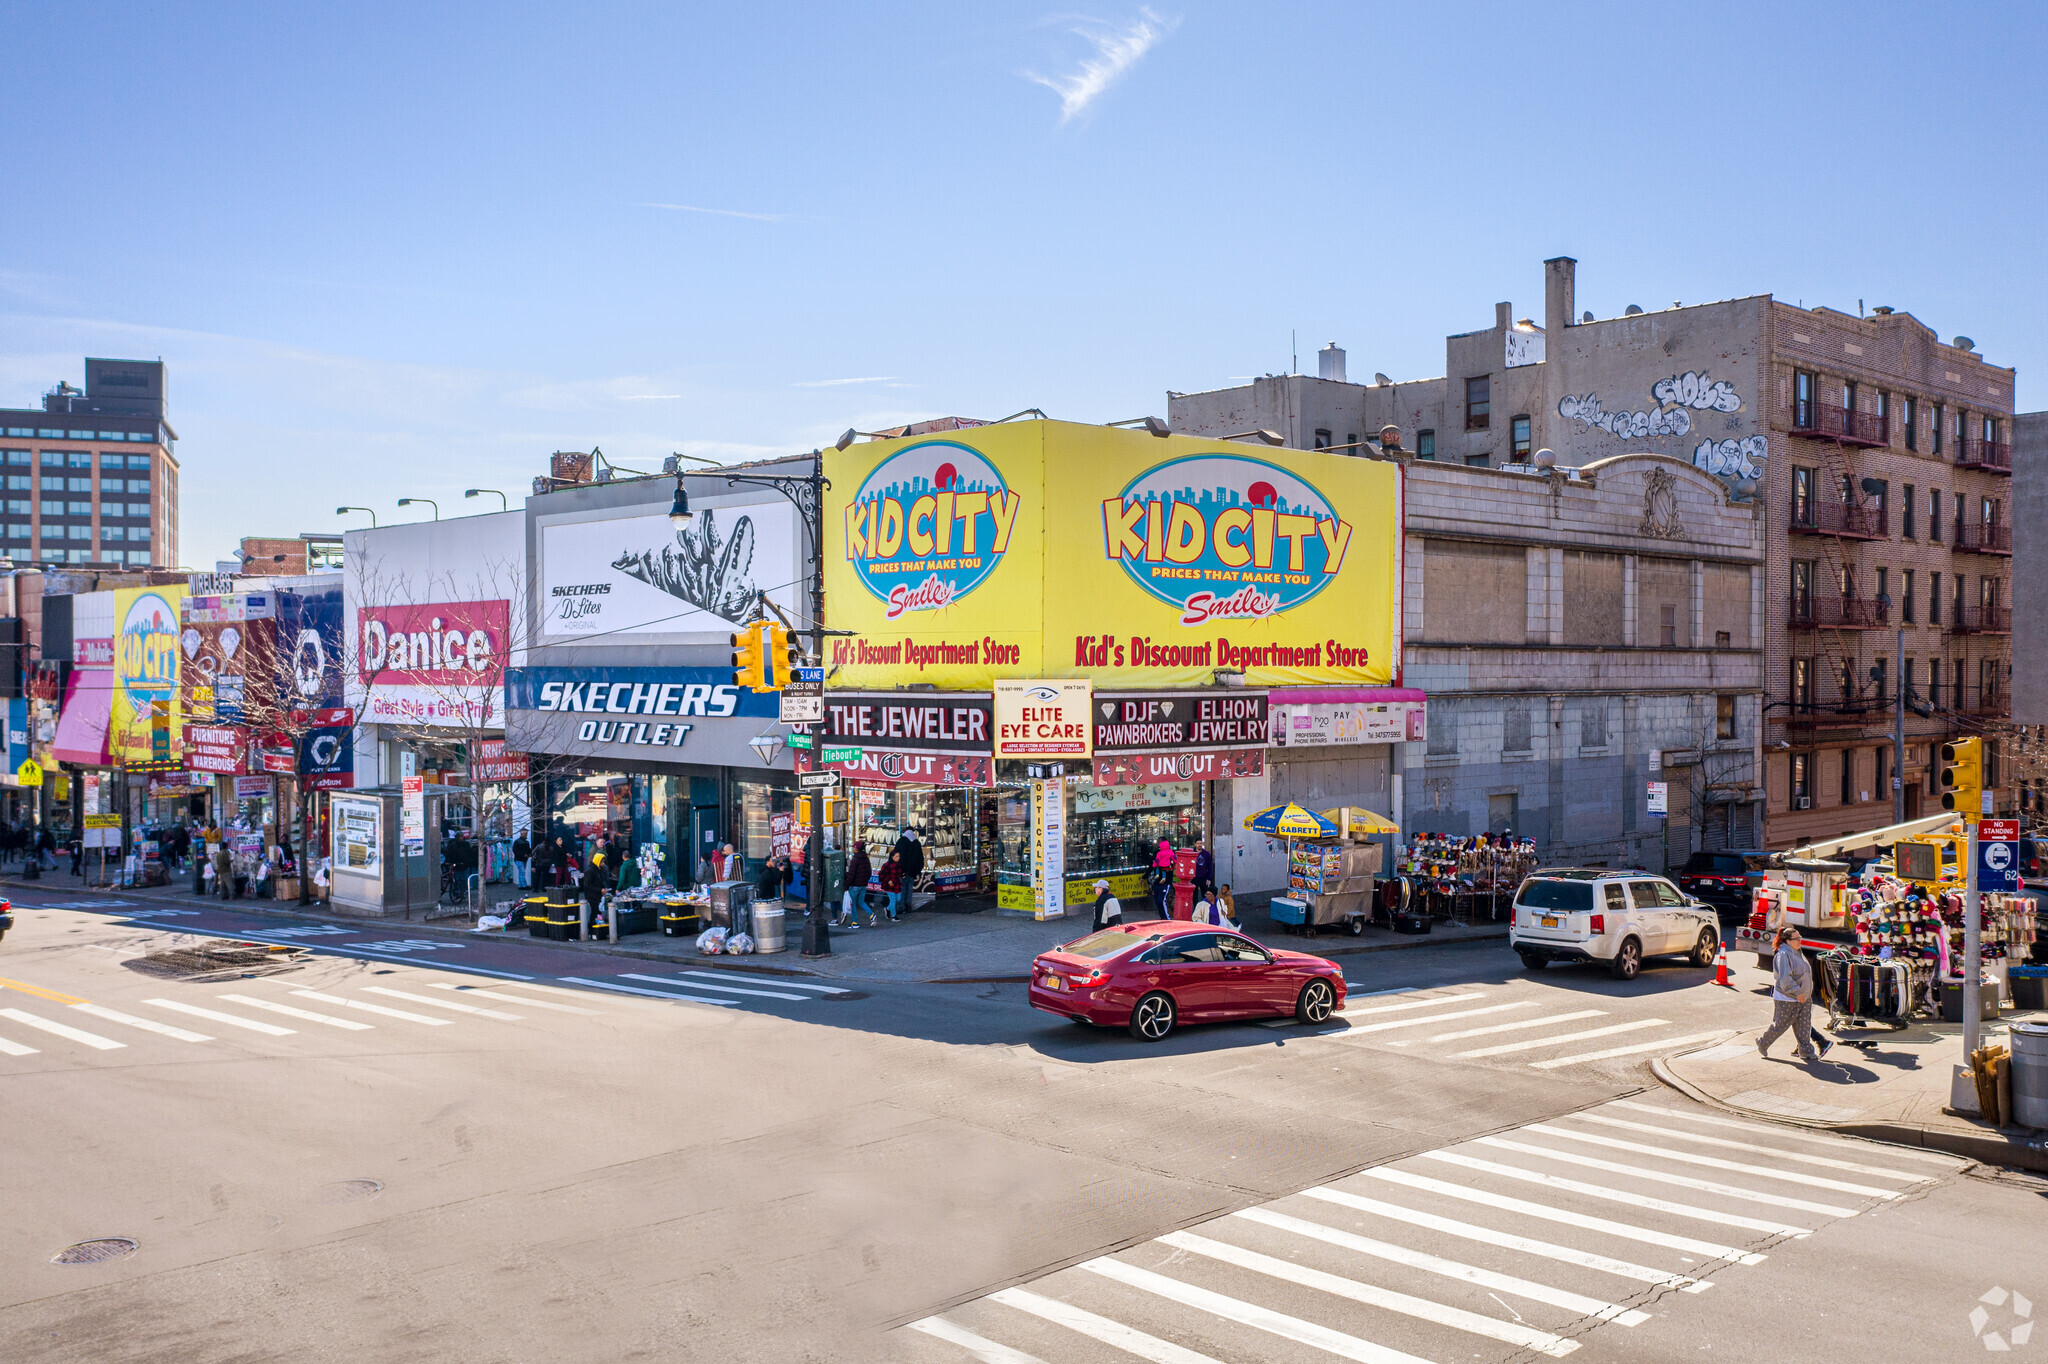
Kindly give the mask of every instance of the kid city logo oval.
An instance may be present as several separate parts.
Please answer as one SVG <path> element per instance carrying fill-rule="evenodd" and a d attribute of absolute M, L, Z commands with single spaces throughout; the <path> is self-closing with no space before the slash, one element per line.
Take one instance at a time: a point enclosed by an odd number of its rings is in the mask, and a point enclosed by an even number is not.
<path fill-rule="evenodd" d="M 115 667 L 117 682 L 137 705 L 168 699 L 177 682 L 179 613 L 165 596 L 145 591 L 134 600 L 121 622 L 115 641 Z"/>
<path fill-rule="evenodd" d="M 864 586 L 887 606 L 887 619 L 947 607 L 983 583 L 1007 552 L 1023 496 L 1009 489 L 999 471 L 982 454 L 958 442 L 936 441 L 910 446 L 885 460 L 871 472 L 845 510 L 847 554 Z"/>
<path fill-rule="evenodd" d="M 1147 591 L 1180 609 L 1179 624 L 1192 627 L 1219 620 L 1267 618 L 1302 604 L 1327 587 L 1341 569 L 1353 530 L 1317 488 L 1283 467 L 1242 455 L 1208 454 L 1180 458 L 1155 467 L 1132 481 L 1118 497 L 1103 501 L 1104 552 Z"/>

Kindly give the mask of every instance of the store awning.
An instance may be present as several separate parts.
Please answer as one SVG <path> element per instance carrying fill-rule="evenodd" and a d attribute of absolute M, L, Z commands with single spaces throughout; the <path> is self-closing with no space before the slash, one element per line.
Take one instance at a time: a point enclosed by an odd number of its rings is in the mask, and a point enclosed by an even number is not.
<path fill-rule="evenodd" d="M 1400 703 L 1426 703 L 1426 692 L 1420 689 L 1400 687 L 1332 687 L 1302 687 L 1268 688 L 1269 704 Z"/>
<path fill-rule="evenodd" d="M 52 753 L 57 760 L 84 766 L 110 766 L 107 743 L 110 725 L 114 678 L 113 670 L 102 668 L 82 668 L 74 670 L 61 711 Z"/>

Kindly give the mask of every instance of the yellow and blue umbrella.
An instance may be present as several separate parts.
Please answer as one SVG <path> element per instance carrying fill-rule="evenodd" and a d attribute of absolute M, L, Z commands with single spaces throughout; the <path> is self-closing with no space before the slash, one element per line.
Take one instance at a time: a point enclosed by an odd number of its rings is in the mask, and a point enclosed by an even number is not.
<path fill-rule="evenodd" d="M 1361 807 L 1351 806 L 1321 811 L 1322 817 L 1337 823 L 1346 834 L 1364 833 L 1371 834 L 1400 834 L 1400 827 L 1388 818 Z"/>
<path fill-rule="evenodd" d="M 1263 810 L 1245 818 L 1242 826 L 1252 831 L 1280 837 L 1335 837 L 1338 833 L 1338 825 L 1293 803 L 1288 803 Z"/>

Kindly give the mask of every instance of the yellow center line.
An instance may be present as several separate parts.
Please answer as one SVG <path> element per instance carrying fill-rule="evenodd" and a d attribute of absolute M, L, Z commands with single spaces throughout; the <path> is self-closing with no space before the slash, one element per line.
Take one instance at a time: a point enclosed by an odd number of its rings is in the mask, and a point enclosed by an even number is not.
<path fill-rule="evenodd" d="M 15 990 L 63 1004 L 72 1005 L 89 1002 L 84 999 L 34 985 L 0 977 L 0 987 Z"/>

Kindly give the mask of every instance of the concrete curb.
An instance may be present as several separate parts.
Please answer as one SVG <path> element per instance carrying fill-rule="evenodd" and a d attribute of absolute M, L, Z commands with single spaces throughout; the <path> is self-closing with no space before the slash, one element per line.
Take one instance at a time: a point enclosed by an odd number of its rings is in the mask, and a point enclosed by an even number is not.
<path fill-rule="evenodd" d="M 1874 1122 L 1815 1122 L 1732 1104 L 1699 1088 L 1670 1069 L 1667 1062 L 1722 1043 L 1710 1043 L 1652 1058 L 1650 1068 L 1660 1082 L 1700 1104 L 1750 1119 L 1812 1131 L 1825 1131 L 1893 1144 L 1945 1152 L 1982 1163 L 2048 1173 L 2048 1138 L 2033 1142 L 1992 1131 L 1978 1134 L 1900 1123 Z"/>

